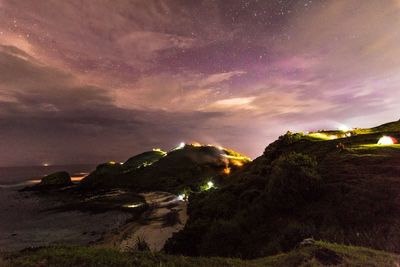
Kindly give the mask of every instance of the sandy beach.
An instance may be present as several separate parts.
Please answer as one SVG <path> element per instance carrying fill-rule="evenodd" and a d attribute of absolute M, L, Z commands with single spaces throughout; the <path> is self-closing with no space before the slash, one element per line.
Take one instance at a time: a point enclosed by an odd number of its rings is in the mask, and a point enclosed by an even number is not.
<path fill-rule="evenodd" d="M 117 232 L 110 232 L 104 236 L 104 240 L 97 244 L 100 246 L 113 247 L 123 251 L 128 251 L 135 248 L 138 239 L 145 241 L 149 247 L 151 251 L 161 251 L 163 248 L 166 241 L 176 232 L 182 230 L 187 221 L 187 202 L 178 200 L 176 196 L 172 194 L 164 192 L 150 192 L 141 194 L 145 199 L 150 208 L 137 220 L 122 226 Z"/>
<path fill-rule="evenodd" d="M 132 213 L 114 210 L 97 213 L 57 209 L 61 204 L 49 200 L 29 191 L 19 192 L 17 188 L 0 188 L 0 247 L 2 251 L 8 251 L 19 250 L 30 247 L 35 247 L 58 244 L 81 245 L 95 245 L 105 247 L 112 247 L 124 251 L 134 248 L 138 237 L 145 241 L 153 251 L 161 251 L 167 239 L 171 237 L 173 233 L 182 229 L 187 220 L 186 209 L 186 202 L 177 200 L 176 196 L 168 193 L 160 192 L 153 192 L 142 194 L 149 206 L 148 210 L 141 215 L 139 219 L 132 221 Z"/>
<path fill-rule="evenodd" d="M 102 237 L 104 233 L 120 227 L 132 216 L 128 212 L 112 211 L 95 214 L 77 211 L 54 211 L 50 210 L 60 204 L 55 203 L 51 203 L 31 192 L 18 192 L 18 188 L 0 188 L 0 247 L 2 251 L 18 250 L 30 247 L 35 247 L 56 244 L 73 244 L 86 245 L 94 243 Z"/>

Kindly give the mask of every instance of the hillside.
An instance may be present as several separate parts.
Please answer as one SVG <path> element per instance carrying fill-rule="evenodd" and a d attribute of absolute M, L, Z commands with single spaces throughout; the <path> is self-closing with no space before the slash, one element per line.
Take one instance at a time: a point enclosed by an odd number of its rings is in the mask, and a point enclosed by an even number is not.
<path fill-rule="evenodd" d="M 127 252 L 123 253 L 110 249 L 105 249 L 81 247 L 51 247 L 32 250 L 27 250 L 17 253 L 3 255 L 0 259 L 0 265 L 12 267 L 16 266 L 21 267 L 51 266 L 70 267 L 68 266 L 81 267 L 101 266 L 114 267 L 121 266 L 149 267 L 158 266 L 183 267 L 200 266 L 215 267 L 224 266 L 231 267 L 247 266 L 251 267 L 266 266 L 276 267 L 297 266 L 373 266 L 381 267 L 388 266 L 396 266 L 400 261 L 400 256 L 384 252 L 358 247 L 353 247 L 327 243 L 323 242 L 317 242 L 309 245 L 301 245 L 290 252 L 253 260 L 245 260 L 226 258 L 212 258 L 173 256 L 160 253 L 140 252 Z"/>
<path fill-rule="evenodd" d="M 400 139 L 400 121 L 368 129 L 357 129 L 346 131 L 324 131 L 305 134 L 301 133 L 293 134 L 289 132 L 267 147 L 263 155 L 230 175 L 223 185 L 216 189 L 190 196 L 188 209 L 189 220 L 184 229 L 169 240 L 165 247 L 168 252 L 196 256 L 228 256 L 250 258 L 255 258 L 290 250 L 300 241 L 305 238 L 312 237 L 333 242 L 358 245 L 395 252 L 400 252 L 400 201 L 400 144 L 376 145 L 382 136 Z"/>
<path fill-rule="evenodd" d="M 129 159 L 123 164 L 112 162 L 99 165 L 94 172 L 81 181 L 81 187 L 89 189 L 122 187 L 129 188 L 138 192 L 149 191 L 165 191 L 178 194 L 186 190 L 191 190 L 198 191 L 201 186 L 212 180 L 219 181 L 231 171 L 236 169 L 250 162 L 250 159 L 238 153 L 228 149 L 209 145 L 191 144 L 180 144 L 182 145 L 169 152 L 165 152 L 157 149 L 137 155 Z"/>

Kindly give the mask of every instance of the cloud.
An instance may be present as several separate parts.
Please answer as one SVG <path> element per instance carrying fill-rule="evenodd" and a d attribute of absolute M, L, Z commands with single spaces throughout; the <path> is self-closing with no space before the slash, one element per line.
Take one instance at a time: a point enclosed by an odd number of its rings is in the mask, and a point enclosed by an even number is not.
<path fill-rule="evenodd" d="M 121 107 L 128 108 L 136 108 L 159 109 L 173 111 L 182 111 L 205 110 L 205 107 L 217 99 L 223 98 L 230 85 L 226 83 L 231 79 L 246 74 L 242 71 L 233 71 L 229 72 L 215 73 L 208 75 L 190 72 L 185 72 L 181 74 L 161 73 L 141 77 L 136 83 L 132 84 L 127 87 L 119 89 L 115 91 L 116 104 Z"/>
<path fill-rule="evenodd" d="M 25 52 L 15 47 L 4 46 L 0 46 L 0 71 L 2 74 L 0 78 L 0 95 L 18 103 L 21 109 L 41 109 L 66 110 L 89 105 L 103 105 L 111 103 L 111 99 L 107 94 L 106 90 L 98 87 L 87 85 L 83 85 L 70 74 L 41 64 Z"/>
<path fill-rule="evenodd" d="M 29 56 L 21 58 L 26 53 L 14 47 L 3 47 L 0 51 L 0 70 L 3 74 L 0 78 L 0 146 L 7 149 L 0 154 L 0 161 L 2 165 L 16 164 L 38 164 L 49 159 L 53 162 L 62 163 L 99 162 L 114 159 L 123 160 L 135 153 L 157 146 L 162 146 L 166 148 L 173 147 L 179 139 L 189 140 L 212 118 L 223 116 L 223 113 L 194 111 L 182 112 L 169 112 L 158 110 L 124 109 L 115 105 L 112 96 L 107 89 L 80 83 L 75 76 L 60 70 L 39 64 Z"/>
<path fill-rule="evenodd" d="M 221 110 L 229 110 L 246 109 L 251 110 L 256 108 L 256 107 L 252 105 L 252 104 L 256 98 L 257 97 L 251 96 L 253 97 L 241 97 L 231 98 L 219 100 L 211 104 L 208 108 L 212 109 Z"/>
<path fill-rule="evenodd" d="M 201 87 L 206 87 L 212 85 L 218 84 L 225 81 L 232 79 L 233 77 L 242 75 L 247 73 L 244 71 L 230 71 L 232 72 L 228 72 L 218 73 L 210 75 L 203 79 L 198 82 L 198 85 Z"/>
<path fill-rule="evenodd" d="M 400 96 L 399 62 L 400 54 L 398 29 L 400 25 L 399 0 L 389 0 L 384 3 L 358 0 L 350 1 L 314 1 L 306 6 L 302 1 L 290 1 L 282 5 L 277 1 L 250 1 L 247 6 L 229 1 L 150 1 L 106 0 L 77 2 L 73 1 L 22 1 L 0 0 L 0 146 L 9 149 L 0 155 L 0 165 L 45 159 L 46 155 L 59 162 L 87 162 L 89 157 L 95 162 L 117 157 L 121 159 L 154 146 L 171 147 L 184 139 L 227 145 L 254 156 L 260 153 L 268 143 L 285 131 L 334 126 L 339 122 L 350 123 L 355 127 L 368 126 L 396 118 L 400 110 L 397 100 Z"/>
<path fill-rule="evenodd" d="M 122 0 L 117 3 L 110 0 L 103 0 L 79 4 L 69 1 L 41 1 L 37 3 L 26 1 L 11 1 L 5 0 L 0 19 L 0 30 L 7 33 L 6 39 L 11 39 L 10 35 L 16 36 L 18 43 L 28 43 L 33 46 L 33 50 L 42 60 L 61 67 L 66 67 L 79 73 L 84 73 L 91 78 L 95 75 L 99 78 L 104 77 L 101 81 L 104 85 L 110 78 L 116 82 L 128 80 L 129 75 L 136 77 L 137 73 L 158 67 L 157 62 L 162 59 L 167 59 L 176 55 L 183 49 L 205 46 L 211 43 L 217 43 L 233 33 L 225 30 L 219 19 L 217 6 L 210 2 L 202 5 L 192 5 L 188 3 L 183 3 L 193 12 L 188 12 L 181 7 L 182 3 L 176 2 L 151 0 L 142 2 Z M 205 21 L 213 25 L 207 27 L 203 25 Z M 193 19 L 194 14 L 198 15 L 198 20 Z M 18 48 L 26 50 L 22 45 Z"/>
<path fill-rule="evenodd" d="M 194 41 L 192 38 L 187 38 L 176 35 L 170 34 L 161 33 L 145 31 L 135 31 L 127 34 L 122 37 L 116 42 L 121 45 L 123 49 L 130 51 L 135 51 L 136 54 L 143 56 L 152 56 L 155 52 L 167 49 L 174 48 L 178 48 L 185 49 L 189 48 L 193 45 Z"/>

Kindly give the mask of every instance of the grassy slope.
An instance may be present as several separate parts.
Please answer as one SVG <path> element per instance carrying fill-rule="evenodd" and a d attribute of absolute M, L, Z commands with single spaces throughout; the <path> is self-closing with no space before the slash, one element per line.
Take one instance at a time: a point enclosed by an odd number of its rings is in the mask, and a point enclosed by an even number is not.
<path fill-rule="evenodd" d="M 30 267 L 37 266 L 56 266 L 63 267 L 72 266 L 76 267 L 103 266 L 111 267 L 120 266 L 135 266 L 139 267 L 162 266 L 205 266 L 209 267 L 218 266 L 308 266 L 394 266 L 400 262 L 400 257 L 394 254 L 358 247 L 345 246 L 317 241 L 314 245 L 302 246 L 295 249 L 287 253 L 269 257 L 246 261 L 237 259 L 223 258 L 215 258 L 172 256 L 160 253 L 139 252 L 123 253 L 110 249 L 105 249 L 82 247 L 51 247 L 5 255 L 0 260 L 0 266 L 7 266 Z"/>
<path fill-rule="evenodd" d="M 122 165 L 118 164 L 102 164 L 92 173 L 82 181 L 82 186 L 91 189 L 97 187 L 128 187 L 138 191 L 165 191 L 173 193 L 181 193 L 184 189 L 189 188 L 196 191 L 203 184 L 213 178 L 222 175 L 224 168 L 238 162 L 241 164 L 249 163 L 249 159 L 234 151 L 207 145 L 200 146 L 186 145 L 184 148 L 171 151 L 167 153 L 158 151 L 146 152 L 133 157 Z M 226 156 L 234 157 L 228 159 Z"/>
<path fill-rule="evenodd" d="M 167 248 L 171 252 L 193 255 L 244 255 L 251 258 L 287 250 L 304 238 L 312 236 L 316 238 L 341 243 L 361 245 L 396 252 L 400 251 L 400 198 L 400 145 L 386 146 L 375 145 L 382 135 L 390 135 L 400 140 L 400 122 L 394 122 L 374 128 L 354 130 L 352 137 L 332 140 L 318 139 L 308 135 L 286 135 L 268 146 L 264 154 L 238 172 L 233 173 L 225 185 L 216 190 L 191 198 L 189 205 L 189 221 L 184 230 L 176 235 Z M 270 182 L 276 160 L 290 152 L 295 152 L 310 156 L 318 163 L 317 170 L 321 177 L 321 182 L 318 193 L 320 197 L 312 199 L 297 197 L 298 202 L 288 204 L 291 193 L 280 199 L 271 198 Z M 344 146 L 344 152 L 336 147 L 341 142 Z M 330 130 L 329 134 L 342 134 Z M 187 240 L 196 240 L 195 245 Z M 294 171 L 293 181 L 297 178 Z M 284 207 L 276 207 L 283 203 Z"/>

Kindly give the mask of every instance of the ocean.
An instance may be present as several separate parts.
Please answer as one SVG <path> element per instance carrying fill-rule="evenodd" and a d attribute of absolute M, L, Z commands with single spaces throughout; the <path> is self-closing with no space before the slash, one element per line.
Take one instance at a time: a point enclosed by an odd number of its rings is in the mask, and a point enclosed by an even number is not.
<path fill-rule="evenodd" d="M 0 167 L 0 188 L 5 188 L 32 184 L 39 179 L 49 174 L 59 171 L 66 171 L 70 173 L 71 177 L 80 177 L 86 175 L 95 169 L 96 165 L 90 164 L 85 165 L 81 165 L 49 166 L 36 166 L 14 167 Z"/>

